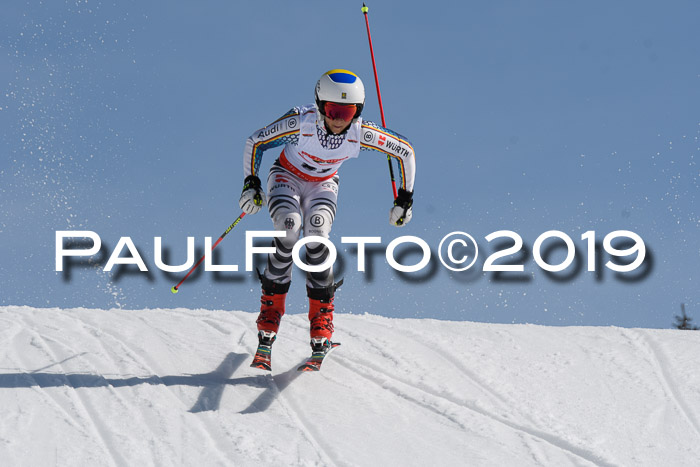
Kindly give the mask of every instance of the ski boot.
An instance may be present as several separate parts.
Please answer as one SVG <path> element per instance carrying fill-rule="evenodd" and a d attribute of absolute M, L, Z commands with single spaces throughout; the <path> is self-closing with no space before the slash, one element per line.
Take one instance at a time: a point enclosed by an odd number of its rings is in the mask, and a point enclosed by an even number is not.
<path fill-rule="evenodd" d="M 258 347 L 253 362 L 250 366 L 264 370 L 271 371 L 271 347 L 275 340 L 280 324 L 281 319 L 285 312 L 285 302 L 290 283 L 282 284 L 276 283 L 259 274 L 262 284 L 261 310 L 256 321 L 258 330 Z"/>
<path fill-rule="evenodd" d="M 330 342 L 334 328 L 333 322 L 334 302 L 333 304 L 335 290 L 342 285 L 342 281 L 323 288 L 312 288 L 307 286 L 307 293 L 309 300 L 309 312 L 308 316 L 310 323 L 310 335 L 312 339 L 311 343 L 312 349 L 316 344 L 314 338 L 324 337 Z"/>
<path fill-rule="evenodd" d="M 312 354 L 305 363 L 298 367 L 298 371 L 319 371 L 323 360 L 332 349 L 340 345 L 331 341 L 332 334 L 334 330 L 333 319 L 334 304 L 333 303 L 335 290 L 342 284 L 342 279 L 339 283 L 323 288 L 307 288 L 310 306 L 309 315 L 311 340 L 310 342 Z"/>

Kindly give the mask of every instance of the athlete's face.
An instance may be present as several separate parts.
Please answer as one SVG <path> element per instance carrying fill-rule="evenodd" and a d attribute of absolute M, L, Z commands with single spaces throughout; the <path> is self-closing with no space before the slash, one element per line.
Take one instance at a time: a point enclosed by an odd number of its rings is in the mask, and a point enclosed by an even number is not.
<path fill-rule="evenodd" d="M 326 124 L 332 133 L 338 134 L 346 130 L 357 113 L 358 107 L 354 104 L 344 104 L 332 102 L 325 102 L 323 112 Z"/>
<path fill-rule="evenodd" d="M 323 116 L 328 129 L 334 134 L 340 134 L 350 126 L 350 122 L 339 118 L 333 119 L 327 116 Z"/>

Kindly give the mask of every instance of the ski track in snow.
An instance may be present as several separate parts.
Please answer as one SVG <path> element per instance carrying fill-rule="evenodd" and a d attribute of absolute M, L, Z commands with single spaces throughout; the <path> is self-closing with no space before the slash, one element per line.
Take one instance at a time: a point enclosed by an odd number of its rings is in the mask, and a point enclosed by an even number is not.
<path fill-rule="evenodd" d="M 41 389 L 41 386 L 33 375 L 35 371 L 31 371 L 24 374 L 24 377 L 28 379 L 33 383 L 31 387 L 32 391 L 42 399 L 52 405 L 65 415 L 65 420 L 73 428 L 79 431 L 85 438 L 89 438 L 89 434 L 81 420 L 68 409 L 64 405 L 57 397 L 53 395 L 51 391 L 45 391 Z M 16 352 L 18 362 L 26 368 L 30 368 L 31 364 L 23 357 L 23 352 Z M 48 352 L 44 349 L 40 349 L 48 356 Z M 15 337 L 17 337 L 22 333 L 18 333 Z M 60 375 L 56 375 L 56 378 L 60 378 Z"/>
<path fill-rule="evenodd" d="M 461 402 L 443 394 L 437 393 L 424 387 L 417 386 L 413 383 L 392 375 L 370 363 L 363 361 L 362 366 L 354 364 L 348 359 L 342 356 L 337 358 L 341 360 L 340 364 L 357 374 L 387 390 L 421 407 L 439 415 L 456 424 L 464 430 L 468 429 L 468 423 L 446 413 L 437 405 L 422 401 L 417 397 L 411 396 L 396 385 L 391 386 L 384 380 L 381 385 L 379 382 L 383 376 L 409 388 L 423 392 L 426 396 L 431 396 L 488 418 L 509 428 L 539 439 L 569 454 L 596 465 L 609 466 L 615 465 L 592 452 L 576 446 L 556 436 L 538 429 L 524 426 L 504 419 L 472 404 Z M 363 366 L 374 370 L 374 374 L 364 371 Z"/>
<path fill-rule="evenodd" d="M 57 365 L 61 370 L 62 374 L 59 376 L 64 382 L 64 387 L 68 388 L 72 401 L 80 408 L 93 428 L 93 432 L 110 458 L 111 465 L 127 465 L 126 461 L 116 449 L 114 449 L 109 432 L 100 420 L 99 416 L 96 411 L 89 402 L 84 399 L 77 390 L 72 388 L 68 379 L 67 373 L 62 365 L 59 363 Z M 59 362 L 59 360 L 46 339 L 41 336 L 41 334 L 33 330 L 31 325 L 25 321 L 28 331 L 42 344 L 42 349 L 51 360 Z"/>
<path fill-rule="evenodd" d="M 366 465 L 356 459 L 390 459 L 400 463 L 466 462 L 470 465 L 499 465 L 516 462 L 521 465 L 653 465 L 665 460 L 675 465 L 690 465 L 697 456 L 700 425 L 694 409 L 700 389 L 692 373 L 679 380 L 677 356 L 698 349 L 694 334 L 682 334 L 684 342 L 677 352 L 670 335 L 649 330 L 577 328 L 560 337 L 552 327 L 498 327 L 461 323 L 477 340 L 457 339 L 458 352 L 432 338 L 441 335 L 441 323 L 431 322 L 422 329 L 419 322 L 347 315 L 341 333 L 349 342 L 335 351 L 319 373 L 297 373 L 296 368 L 308 354 L 308 324 L 303 314 L 285 317 L 284 341 L 273 359 L 273 368 L 282 372 L 263 373 L 247 367 L 257 344 L 254 314 L 200 310 L 39 310 L 26 307 L 0 307 L 3 371 L 10 372 L 1 389 L 22 405 L 5 409 L 5 427 L 0 429 L 0 452 L 9 452 L 13 463 L 23 458 L 11 450 L 23 441 L 14 439 L 12 426 L 20 426 L 23 433 L 65 428 L 70 445 L 57 446 L 47 439 L 50 449 L 62 450 L 61 464 L 70 456 L 79 456 L 78 462 L 103 465 L 180 465 L 204 453 L 209 464 L 284 463 L 290 465 Z M 460 359 L 470 352 L 501 348 L 501 336 L 518 345 L 503 347 L 502 360 Z M 365 426 L 336 426 L 329 431 L 337 399 L 339 413 Z M 257 437 L 258 428 L 250 424 L 261 424 L 278 444 L 263 452 L 256 449 L 269 436 Z M 553 387 L 551 396 L 518 384 L 538 384 L 543 376 L 542 388 Z M 574 371 L 578 364 L 587 378 L 600 379 L 581 386 Z M 580 415 L 570 414 L 566 391 L 572 391 Z M 513 364 L 513 369 L 500 378 L 493 372 Z M 407 423 L 394 434 L 384 434 L 400 421 Z M 538 338 L 538 333 L 556 338 L 552 345 Z M 642 440 L 636 440 L 632 431 L 643 425 Z M 373 452 L 353 443 L 366 439 Z M 624 401 L 619 414 L 612 413 L 617 401 Z M 40 421 L 47 416 L 52 423 L 43 429 Z M 584 413 L 601 406 L 605 413 Z M 352 404 L 361 404 L 362 409 L 354 415 Z M 401 448 L 404 431 L 410 444 Z M 222 352 L 227 358 L 215 368 Z M 532 377 L 525 373 L 536 362 Z M 54 452 L 37 457 L 47 461 Z M 402 415 L 392 422 L 393 411 Z"/>
<path fill-rule="evenodd" d="M 283 394 L 278 385 L 273 374 L 269 373 L 264 376 L 275 396 L 275 400 L 279 400 L 287 416 L 302 432 L 304 437 L 312 446 L 321 460 L 323 465 L 335 465 L 327 451 L 329 447 L 325 442 L 321 441 L 322 437 L 311 428 L 312 424 L 303 416 L 301 411 L 296 406 L 287 396 Z M 244 322 L 240 318 L 236 317 L 243 326 L 248 328 L 253 335 L 257 335 L 257 326 Z M 257 348 L 251 345 L 247 347 L 251 356 L 255 354 Z M 296 371 L 294 368 L 289 371 Z"/>
<path fill-rule="evenodd" d="M 570 455 L 595 465 L 604 466 L 612 466 L 616 465 L 590 451 L 575 445 L 554 435 L 538 429 L 525 426 L 509 421 L 473 404 L 459 401 L 448 395 L 436 392 L 424 385 L 419 385 L 400 377 L 393 375 L 385 368 L 381 368 L 371 362 L 364 360 L 357 364 L 336 352 L 331 358 L 337 361 L 341 365 L 370 382 L 408 401 L 425 410 L 438 415 L 463 430 L 468 430 L 468 422 L 447 413 L 436 404 L 425 402 L 418 396 L 407 394 L 412 389 L 422 392 L 424 396 L 440 399 L 458 407 L 476 413 L 511 429 L 541 440 Z M 384 351 L 365 338 L 360 339 L 369 344 L 381 355 L 393 360 L 393 356 Z M 390 385 L 387 380 L 391 380 L 398 384 Z M 368 372 L 363 368 L 370 368 L 374 373 Z M 293 322 L 296 327 L 303 327 Z M 489 394 L 493 393 L 486 389 Z"/>
<path fill-rule="evenodd" d="M 102 351 L 100 355 L 107 357 L 118 369 L 125 366 L 115 357 L 115 353 L 128 357 L 148 375 L 157 377 L 158 373 L 153 372 L 151 368 L 143 364 L 133 350 L 122 339 L 91 324 L 75 314 L 69 314 L 68 317 L 86 331 L 83 335 L 93 340 Z M 141 423 L 134 425 L 133 429 L 137 431 L 144 428 L 151 434 L 150 439 L 157 439 L 161 432 L 147 419 L 142 410 L 132 411 L 133 404 L 129 404 L 125 398 L 119 392 L 125 390 L 130 391 L 132 395 L 137 396 L 138 389 L 132 388 L 123 388 L 119 391 L 105 379 L 103 375 L 98 375 L 104 382 L 104 388 L 109 391 L 111 396 L 120 404 L 124 412 L 137 416 Z M 160 446 L 154 445 L 150 455 L 150 465 L 160 465 L 165 454 Z M 107 337 L 119 346 L 115 348 L 106 344 L 104 337 Z M 61 341 L 61 345 L 75 354 L 77 352 L 70 346 Z M 117 465 L 129 464 L 126 460 L 117 457 Z M 120 376 L 129 376 L 128 372 L 121 371 Z M 71 374 L 61 367 L 62 373 L 66 375 Z M 66 387 L 70 387 L 70 383 L 66 377 Z M 94 417 L 100 419 L 99 414 Z M 221 457 L 222 462 L 227 459 Z M 76 388 L 71 390 L 77 392 Z"/>
<path fill-rule="evenodd" d="M 74 315 L 70 317 L 76 321 L 81 327 L 87 331 L 85 334 L 91 337 L 103 351 L 102 355 L 106 356 L 118 369 L 121 366 L 119 361 L 113 356 L 114 350 L 106 345 L 105 341 L 99 337 L 106 335 L 98 328 L 93 326 Z M 105 386 L 126 411 L 129 411 L 130 406 L 124 397 L 114 387 L 105 380 Z M 154 437 L 158 434 L 147 420 L 142 411 L 138 411 L 137 414 L 142 423 L 142 426 L 147 428 Z M 153 463 L 157 464 L 157 458 L 153 452 L 152 459 Z M 130 392 L 134 393 L 133 388 Z M 102 379 L 105 377 L 101 375 Z"/>
<path fill-rule="evenodd" d="M 407 331 L 406 334 L 412 336 L 411 342 L 417 343 L 423 347 L 431 355 L 447 362 L 456 369 L 475 385 L 478 389 L 490 399 L 495 400 L 497 405 L 512 410 L 514 409 L 513 404 L 489 386 L 481 381 L 475 373 L 467 368 L 451 355 L 449 350 L 444 348 L 439 342 L 429 344 L 424 341 L 422 336 Z M 389 359 L 394 359 L 386 350 L 378 346 L 371 340 L 351 331 L 345 331 L 348 335 L 363 342 L 371 347 L 382 356 Z M 421 383 L 417 384 L 412 384 L 422 389 L 428 388 L 425 384 Z M 399 361 L 393 360 L 398 365 Z M 405 338 L 402 332 L 401 338 Z"/>
<path fill-rule="evenodd" d="M 214 321 L 210 319 L 203 319 L 200 321 L 209 326 L 218 332 L 225 335 L 230 335 L 230 332 Z M 239 347 L 241 343 L 241 340 L 239 340 Z M 238 318 L 236 318 L 239 322 Z M 241 339 L 244 337 L 243 335 Z"/>
<path fill-rule="evenodd" d="M 278 400 L 283 401 L 282 404 L 288 417 L 292 420 L 294 424 L 300 428 L 305 438 L 314 448 L 323 465 L 336 465 L 327 451 L 329 447 L 326 443 L 322 441 L 318 433 L 314 434 L 314 430 L 310 428 L 311 424 L 301 415 L 301 411 L 292 403 L 288 399 L 280 390 L 272 375 L 265 375 Z"/>
<path fill-rule="evenodd" d="M 146 354 L 141 358 L 138 352 L 129 344 L 110 331 L 101 330 L 87 323 L 83 320 L 83 324 L 101 332 L 112 339 L 124 350 L 126 355 L 135 363 L 140 366 L 146 375 L 155 377 L 159 380 L 159 385 L 166 389 L 171 396 L 182 409 L 187 410 L 189 404 L 179 396 L 172 387 L 164 383 L 158 375 L 162 374 L 162 370 L 159 365 Z M 216 450 L 216 454 L 220 461 L 224 464 L 230 461 L 227 455 L 226 450 L 219 441 L 218 436 L 212 435 L 217 431 L 205 417 L 196 417 L 198 424 L 200 433 L 210 440 Z M 161 331 L 148 325 L 153 330 L 162 334 Z M 166 339 L 171 336 L 163 335 Z M 158 466 L 158 461 L 153 464 Z M 243 334 L 240 339 L 243 339 Z"/>
<path fill-rule="evenodd" d="M 654 338 L 646 331 L 624 330 L 627 335 L 635 333 L 640 338 L 633 337 L 629 339 L 643 352 L 650 356 L 651 363 L 666 394 L 674 403 L 677 406 L 678 410 L 693 429 L 698 437 L 698 442 L 700 442 L 700 425 L 698 421 L 690 407 L 685 401 L 678 389 L 678 385 L 669 370 L 670 366 L 669 360 Z M 647 349 L 641 344 L 640 339 L 644 340 Z"/>
<path fill-rule="evenodd" d="M 443 392 L 437 392 L 423 383 L 410 382 L 395 376 L 389 376 L 395 380 L 423 391 L 435 397 L 440 398 L 468 410 L 476 412 L 513 429 L 546 442 L 574 456 L 598 465 L 610 466 L 616 465 L 592 452 L 577 446 L 559 437 L 544 430 L 507 420 L 481 407 L 474 402 L 457 400 L 452 396 Z M 475 372 L 467 368 L 451 355 L 451 350 L 446 348 L 439 342 L 426 343 L 423 336 L 403 329 L 400 337 L 411 336 L 411 342 L 419 344 L 428 352 L 449 363 L 468 379 L 506 413 L 513 414 L 518 412 L 517 404 L 503 396 L 480 379 Z M 387 355 L 385 351 L 379 347 L 370 340 L 356 334 L 349 334 L 374 347 L 375 350 L 383 355 Z M 372 368 L 376 371 L 383 372 L 370 362 L 364 361 L 363 365 Z M 526 415 L 526 419 L 532 426 L 536 423 Z"/>

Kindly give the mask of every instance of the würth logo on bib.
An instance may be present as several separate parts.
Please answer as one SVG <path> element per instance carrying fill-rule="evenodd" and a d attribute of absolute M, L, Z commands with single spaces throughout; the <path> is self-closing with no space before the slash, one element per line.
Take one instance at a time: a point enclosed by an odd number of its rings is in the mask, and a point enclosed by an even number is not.
<path fill-rule="evenodd" d="M 381 147 L 382 146 L 386 143 L 386 137 L 384 136 L 379 136 L 379 140 L 378 143 Z"/>

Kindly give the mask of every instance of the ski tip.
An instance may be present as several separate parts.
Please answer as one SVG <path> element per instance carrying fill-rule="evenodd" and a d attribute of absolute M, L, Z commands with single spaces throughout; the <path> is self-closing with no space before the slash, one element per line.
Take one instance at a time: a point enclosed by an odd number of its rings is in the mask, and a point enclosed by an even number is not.
<path fill-rule="evenodd" d="M 271 366 L 265 363 L 261 362 L 253 362 L 255 363 L 251 363 L 250 367 L 260 369 L 260 370 L 271 371 Z"/>
<path fill-rule="evenodd" d="M 319 369 L 321 368 L 314 365 L 309 364 L 305 364 L 300 366 L 297 368 L 297 371 L 302 372 L 317 371 L 321 370 Z"/>

